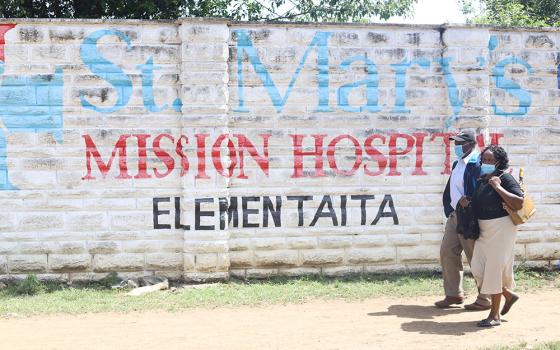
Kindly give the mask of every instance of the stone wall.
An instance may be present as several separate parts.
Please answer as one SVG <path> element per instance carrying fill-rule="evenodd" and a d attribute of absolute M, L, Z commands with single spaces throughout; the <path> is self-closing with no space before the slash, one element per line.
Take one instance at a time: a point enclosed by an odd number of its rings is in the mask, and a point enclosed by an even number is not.
<path fill-rule="evenodd" d="M 448 137 L 462 127 L 476 128 L 480 147 L 493 143 L 503 144 L 509 152 L 513 174 L 525 166 L 527 188 L 537 204 L 538 214 L 519 230 L 516 248 L 517 260 L 548 265 L 560 260 L 560 74 L 560 32 L 457 26 L 265 24 L 203 20 L 169 22 L 65 20 L 5 20 L 0 23 L 0 275 L 3 279 L 35 272 L 45 278 L 97 279 L 114 270 L 125 276 L 153 274 L 195 280 L 310 274 L 336 274 L 437 266 L 444 221 L 441 198 L 453 158 Z"/>

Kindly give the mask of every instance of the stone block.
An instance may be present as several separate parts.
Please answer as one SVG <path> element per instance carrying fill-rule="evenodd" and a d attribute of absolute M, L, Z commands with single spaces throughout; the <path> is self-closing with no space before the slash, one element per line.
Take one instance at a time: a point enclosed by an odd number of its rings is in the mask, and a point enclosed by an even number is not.
<path fill-rule="evenodd" d="M 560 245 L 556 242 L 547 242 L 545 243 L 534 243 L 526 244 L 526 260 L 560 260 Z"/>
<path fill-rule="evenodd" d="M 183 265 L 184 259 L 182 253 L 153 253 L 149 254 L 146 254 L 146 269 L 163 270 L 183 270 Z"/>
<path fill-rule="evenodd" d="M 348 249 L 346 253 L 346 258 L 349 263 L 354 264 L 360 264 L 383 263 L 394 263 L 396 260 L 396 248 L 386 248 L 356 248 Z"/>
<path fill-rule="evenodd" d="M 66 272 L 85 271 L 91 269 L 91 256 L 87 254 L 83 254 L 79 255 L 77 254 L 67 255 L 51 254 L 48 258 L 49 270 L 56 272 Z"/>
<path fill-rule="evenodd" d="M 290 266 L 294 266 L 298 264 L 298 255 L 297 251 L 289 250 L 277 250 L 273 251 L 255 251 L 254 253 L 256 266 L 263 267 L 271 267 Z"/>
<path fill-rule="evenodd" d="M 144 267 L 145 259 L 143 254 L 99 254 L 94 256 L 93 261 L 93 267 L 95 272 L 127 271 L 135 271 L 142 270 Z"/>
<path fill-rule="evenodd" d="M 47 254 L 41 255 L 12 255 L 8 256 L 8 263 L 9 273 L 13 274 L 20 273 L 38 273 L 45 272 L 47 268 Z"/>
<path fill-rule="evenodd" d="M 429 246 L 421 246 L 401 247 L 397 247 L 397 252 L 398 262 L 407 264 L 414 263 L 434 263 L 439 261 L 439 257 L 440 245 L 431 245 Z"/>
<path fill-rule="evenodd" d="M 344 258 L 344 249 L 317 249 L 313 250 L 301 250 L 302 258 L 302 263 L 305 265 L 318 265 L 334 264 L 341 263 Z"/>

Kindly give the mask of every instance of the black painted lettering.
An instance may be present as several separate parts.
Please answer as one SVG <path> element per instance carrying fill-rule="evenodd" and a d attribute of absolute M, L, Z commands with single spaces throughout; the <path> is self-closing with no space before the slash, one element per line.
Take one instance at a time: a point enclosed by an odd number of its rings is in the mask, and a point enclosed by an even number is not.
<path fill-rule="evenodd" d="M 190 226 L 181 224 L 181 206 L 180 202 L 181 198 L 179 197 L 175 197 L 175 229 L 177 229 L 190 230 Z"/>
<path fill-rule="evenodd" d="M 154 229 L 171 229 L 171 225 L 169 224 L 160 224 L 159 221 L 159 216 L 162 215 L 168 215 L 170 214 L 170 210 L 159 210 L 159 203 L 164 202 L 170 202 L 170 197 L 155 197 L 157 198 L 153 198 L 153 223 Z"/>
<path fill-rule="evenodd" d="M 298 202 L 298 226 L 303 226 L 303 202 L 306 201 L 313 200 L 313 196 L 287 196 L 288 201 L 289 200 L 297 200 Z"/>
<path fill-rule="evenodd" d="M 203 217 L 214 217 L 214 211 L 202 211 L 200 207 L 201 207 L 201 203 L 214 203 L 214 198 L 196 198 L 195 201 L 195 229 L 198 230 L 214 230 L 216 226 L 212 225 L 201 225 L 200 222 L 200 218 Z"/>
<path fill-rule="evenodd" d="M 243 196 L 242 199 L 243 224 L 243 227 L 259 227 L 259 223 L 250 223 L 249 220 L 249 215 L 255 215 L 259 213 L 259 209 L 254 209 L 256 208 L 250 209 L 248 207 L 248 203 L 251 202 L 260 202 L 260 197 L 252 196 L 247 197 Z"/>
<path fill-rule="evenodd" d="M 371 199 L 371 200 L 375 199 L 375 195 L 351 195 L 351 200 L 360 200 L 361 216 L 361 226 L 366 225 L 366 201 Z"/>
<path fill-rule="evenodd" d="M 233 218 L 233 227 L 238 227 L 238 204 L 237 197 L 231 197 L 229 203 L 228 202 L 227 198 L 219 198 L 220 223 L 220 230 L 224 230 L 226 226 L 226 222 L 225 217 L 227 212 L 227 220 L 228 228 L 231 223 Z"/>
<path fill-rule="evenodd" d="M 319 207 L 316 212 L 314 217 L 310 225 L 310 226 L 314 226 L 320 217 L 331 217 L 333 226 L 338 226 L 338 222 L 335 211 L 333 209 L 331 197 L 327 195 L 324 195 Z M 326 204 L 328 208 L 328 212 L 323 212 L 323 211 L 325 204 Z"/>
<path fill-rule="evenodd" d="M 347 212 L 346 208 L 347 202 L 347 196 L 345 195 L 341 195 L 341 226 L 346 226 L 347 218 Z"/>
<path fill-rule="evenodd" d="M 376 217 L 371 224 L 372 225 L 376 225 L 380 218 L 383 217 L 392 217 L 393 219 L 394 225 L 398 225 L 399 223 L 398 217 L 394 207 L 393 199 L 392 199 L 391 195 L 385 195 L 381 204 L 380 205 L 378 212 Z M 385 212 L 384 210 L 388 203 L 390 212 Z"/>
<path fill-rule="evenodd" d="M 276 208 L 274 208 L 273 204 L 269 196 L 263 196 L 263 227 L 268 227 L 269 213 L 272 217 L 275 227 L 281 227 L 281 211 L 282 203 L 281 196 L 276 196 Z"/>

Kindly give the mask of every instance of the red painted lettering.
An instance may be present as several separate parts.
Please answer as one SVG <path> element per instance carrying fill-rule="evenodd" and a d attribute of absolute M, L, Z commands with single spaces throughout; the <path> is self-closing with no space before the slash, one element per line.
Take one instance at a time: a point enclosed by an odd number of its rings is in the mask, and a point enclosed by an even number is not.
<path fill-rule="evenodd" d="M 181 177 L 185 175 L 188 172 L 189 168 L 189 162 L 187 157 L 183 149 L 184 145 L 183 144 L 183 139 L 185 142 L 185 144 L 188 144 L 188 137 L 184 135 L 181 135 L 177 141 L 176 150 L 177 155 L 179 155 L 181 159 L 181 170 L 180 175 Z"/>
<path fill-rule="evenodd" d="M 138 139 L 138 174 L 133 178 L 138 179 L 146 179 L 151 177 L 147 172 L 147 162 L 146 158 L 147 154 L 146 149 L 147 139 L 151 136 L 148 134 L 136 134 L 132 135 Z"/>
<path fill-rule="evenodd" d="M 227 178 L 231 177 L 233 175 L 233 171 L 237 163 L 237 157 L 234 143 L 229 139 L 229 134 L 221 134 L 216 140 L 212 147 L 212 160 L 215 168 L 218 173 L 223 176 Z M 225 171 L 222 164 L 221 155 L 221 145 L 227 138 L 227 145 L 229 153 L 230 163 L 228 168 L 228 172 Z"/>
<path fill-rule="evenodd" d="M 404 155 L 408 153 L 413 149 L 415 140 L 412 136 L 405 134 L 397 133 L 393 133 L 390 135 L 389 146 L 389 166 L 390 170 L 387 176 L 398 176 L 402 174 L 397 171 L 397 156 Z M 406 140 L 406 148 L 400 151 L 397 147 L 397 142 L 398 138 Z"/>
<path fill-rule="evenodd" d="M 445 150 L 445 154 L 444 169 L 440 174 L 450 175 L 451 171 L 450 148 L 450 141 L 449 137 L 450 137 L 455 134 L 453 133 L 435 133 L 431 135 L 430 141 L 434 141 L 436 138 L 441 137 L 443 141 Z"/>
<path fill-rule="evenodd" d="M 378 164 L 379 170 L 377 171 L 373 171 L 369 170 L 367 164 L 364 165 L 364 171 L 366 175 L 371 176 L 377 176 L 383 174 L 387 164 L 387 158 L 378 150 L 372 145 L 375 139 L 380 139 L 382 142 L 382 144 L 385 144 L 386 140 L 385 136 L 378 134 L 374 134 L 367 137 L 364 143 L 365 152 L 375 160 Z"/>
<path fill-rule="evenodd" d="M 162 149 L 160 145 L 162 138 L 166 138 L 170 140 L 173 145 L 174 143 L 174 139 L 171 135 L 167 134 L 160 134 L 154 139 L 153 143 L 153 147 L 155 155 L 163 162 L 167 169 L 168 172 L 162 173 L 155 167 L 153 168 L 154 174 L 157 178 L 161 178 L 165 177 L 170 174 L 173 170 L 175 165 L 175 161 L 170 155 L 170 154 Z"/>
<path fill-rule="evenodd" d="M 105 178 L 111 167 L 113 161 L 118 151 L 120 175 L 115 178 L 122 179 L 129 179 L 133 177 L 128 174 L 126 151 L 126 145 L 127 139 L 132 135 L 128 134 L 121 135 L 114 147 L 109 161 L 106 163 L 102 160 L 101 156 L 95 144 L 90 136 L 86 134 L 81 136 L 84 138 L 86 146 L 86 161 L 87 175 L 82 178 L 84 180 L 92 180 L 96 177 L 92 175 L 91 166 L 91 156 L 93 156 L 100 171 L 103 178 Z"/>
<path fill-rule="evenodd" d="M 238 146 L 240 169 L 240 173 L 238 178 L 243 179 L 248 179 L 244 172 L 244 150 L 246 150 L 255 161 L 266 176 L 269 176 L 268 142 L 271 134 L 263 134 L 259 135 L 263 138 L 263 152 L 264 156 L 260 156 L 257 151 L 254 145 L 250 141 L 247 137 L 241 134 L 234 134 L 235 137 L 238 138 Z"/>
<path fill-rule="evenodd" d="M 427 175 L 427 174 L 423 169 L 423 145 L 425 137 L 429 134 L 426 133 L 416 132 L 417 133 L 413 133 L 413 135 L 416 140 L 416 160 L 415 169 L 412 175 Z"/>
<path fill-rule="evenodd" d="M 303 151 L 302 148 L 303 139 L 306 135 L 297 134 L 289 136 L 293 139 L 294 171 L 291 177 L 294 178 L 306 177 L 303 172 L 303 156 L 315 156 L 315 173 L 310 177 L 322 177 L 326 176 L 323 170 L 323 140 L 327 135 L 323 134 L 311 135 L 315 140 L 315 151 Z"/>
<path fill-rule="evenodd" d="M 337 174 L 345 176 L 351 176 L 358 170 L 361 165 L 362 161 L 362 150 L 359 141 L 350 135 L 344 134 L 346 135 L 340 135 L 336 137 L 329 143 L 327 151 L 327 157 L 329 164 L 330 168 L 334 170 Z M 338 169 L 336 162 L 335 156 L 336 144 L 344 139 L 348 139 L 354 144 L 355 159 L 354 164 L 351 170 L 342 170 Z"/>
<path fill-rule="evenodd" d="M 198 167 L 198 171 L 195 179 L 208 179 L 210 178 L 206 173 L 205 157 L 206 157 L 205 147 L 206 143 L 205 139 L 210 135 L 207 134 L 196 134 L 195 136 L 197 140 L 197 151 Z"/>

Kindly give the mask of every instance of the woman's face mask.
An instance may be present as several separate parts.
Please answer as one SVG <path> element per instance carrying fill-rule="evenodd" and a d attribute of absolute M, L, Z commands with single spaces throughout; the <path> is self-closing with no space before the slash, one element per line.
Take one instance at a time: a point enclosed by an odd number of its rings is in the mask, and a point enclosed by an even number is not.
<path fill-rule="evenodd" d="M 483 163 L 482 165 L 481 163 L 481 174 L 484 175 L 489 174 L 495 171 L 496 169 L 496 168 L 495 164 L 487 164 Z"/>

